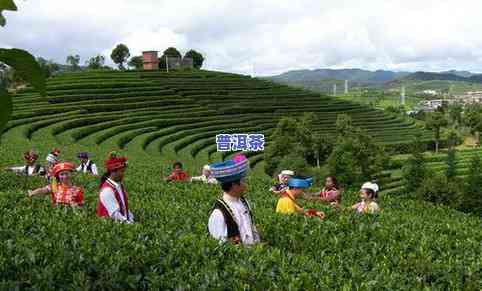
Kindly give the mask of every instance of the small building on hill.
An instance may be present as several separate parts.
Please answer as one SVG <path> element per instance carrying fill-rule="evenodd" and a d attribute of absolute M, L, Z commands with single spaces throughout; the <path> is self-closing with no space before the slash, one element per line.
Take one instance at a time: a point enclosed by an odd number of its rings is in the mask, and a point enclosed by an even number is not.
<path fill-rule="evenodd" d="M 146 70 L 159 70 L 159 63 L 158 52 L 156 51 L 145 51 L 141 54 L 143 54 L 143 69 Z"/>
<path fill-rule="evenodd" d="M 168 69 L 194 69 L 194 62 L 192 58 L 188 57 L 180 58 L 182 57 L 175 57 L 167 56 L 169 57 L 162 56 L 163 60 L 162 61 L 166 63 Z M 143 54 L 143 70 L 159 70 L 160 66 L 160 60 L 158 55 L 158 51 L 145 51 L 141 54 Z"/>

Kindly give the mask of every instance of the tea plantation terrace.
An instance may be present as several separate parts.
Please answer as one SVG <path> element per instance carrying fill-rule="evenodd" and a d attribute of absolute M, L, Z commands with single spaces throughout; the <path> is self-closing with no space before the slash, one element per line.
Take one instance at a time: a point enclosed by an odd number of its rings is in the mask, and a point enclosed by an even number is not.
<path fill-rule="evenodd" d="M 352 117 L 354 125 L 363 128 L 379 143 L 391 146 L 407 143 L 418 130 L 413 123 L 363 105 L 333 98 L 316 93 L 273 83 L 269 81 L 241 75 L 209 71 L 181 72 L 166 73 L 162 72 L 92 72 L 63 73 L 47 82 L 48 98 L 43 98 L 28 88 L 17 93 L 14 99 L 14 110 L 12 118 L 5 131 L 21 126 L 24 137 L 30 139 L 41 133 L 54 136 L 59 143 L 75 143 L 99 145 L 107 142 L 121 149 L 134 146 L 151 154 L 161 155 L 170 160 L 179 159 L 196 167 L 207 162 L 223 158 L 229 155 L 216 152 L 215 135 L 222 133 L 264 133 L 269 147 L 269 138 L 281 116 L 294 116 L 308 111 L 316 114 L 315 131 L 321 133 L 335 133 L 335 122 L 338 114 L 347 114 Z M 261 166 L 264 156 L 260 152 L 250 154 L 251 164 Z M 424 132 L 424 138 L 431 139 L 431 133 Z"/>

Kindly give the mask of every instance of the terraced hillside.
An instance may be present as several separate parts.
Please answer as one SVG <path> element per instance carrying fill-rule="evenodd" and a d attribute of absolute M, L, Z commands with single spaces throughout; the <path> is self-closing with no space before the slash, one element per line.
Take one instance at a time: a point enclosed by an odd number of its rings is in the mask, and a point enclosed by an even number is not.
<path fill-rule="evenodd" d="M 384 187 L 383 192 L 388 193 L 398 193 L 403 186 L 402 173 L 401 169 L 405 161 L 408 157 L 408 155 L 403 155 L 395 159 L 399 161 L 393 164 L 397 166 L 393 169 L 385 171 L 382 176 L 382 179 Z M 469 167 L 471 162 L 471 158 L 477 155 L 482 158 L 482 149 L 464 149 L 456 152 L 456 176 L 463 178 L 469 174 Z M 441 152 L 437 154 L 432 154 L 426 153 L 425 158 L 427 167 L 435 172 L 442 173 L 447 169 L 446 161 L 447 157 L 447 152 Z"/>
<path fill-rule="evenodd" d="M 30 139 L 52 134 L 60 144 L 108 145 L 122 149 L 135 147 L 153 155 L 159 155 L 169 160 L 180 159 L 195 167 L 207 162 L 224 157 L 216 151 L 215 135 L 221 133 L 264 133 L 269 147 L 269 137 L 281 116 L 291 116 L 305 112 L 313 112 L 317 115 L 316 132 L 333 133 L 337 114 L 345 113 L 351 116 L 355 125 L 366 129 L 378 142 L 391 145 L 407 142 L 417 129 L 413 123 L 404 122 L 395 117 L 362 105 L 262 80 L 240 75 L 206 71 L 180 73 L 140 72 L 93 72 L 71 73 L 58 76 L 48 81 L 48 100 L 27 89 L 20 92 L 14 97 L 14 111 L 11 122 L 7 126 L 7 131 L 20 127 L 25 138 Z M 263 160 L 262 153 L 255 153 L 249 157 L 254 166 Z M 426 132 L 425 136 L 429 139 L 430 133 Z"/>

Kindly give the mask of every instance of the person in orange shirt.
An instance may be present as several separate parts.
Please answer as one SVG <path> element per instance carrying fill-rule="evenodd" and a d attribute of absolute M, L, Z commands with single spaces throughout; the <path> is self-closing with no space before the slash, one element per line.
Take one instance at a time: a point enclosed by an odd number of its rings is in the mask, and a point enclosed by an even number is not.
<path fill-rule="evenodd" d="M 322 219 L 326 216 L 323 212 L 312 209 L 305 209 L 301 207 L 296 203 L 296 199 L 302 196 L 305 190 L 311 186 L 312 182 L 312 178 L 302 177 L 293 177 L 288 180 L 288 187 L 290 188 L 283 193 L 282 192 L 281 197 L 278 201 L 276 208 L 276 213 L 287 214 L 292 214 L 296 213 L 308 216 L 316 216 Z"/>
<path fill-rule="evenodd" d="M 71 163 L 67 162 L 63 162 L 55 165 L 52 169 L 52 176 L 56 179 L 57 185 L 54 190 L 52 184 L 35 190 L 28 190 L 28 197 L 39 195 L 51 194 L 52 203 L 54 206 L 57 205 L 72 206 L 70 207 L 82 206 L 84 201 L 84 192 L 83 188 L 76 186 L 72 183 L 72 174 L 75 170 L 75 166 Z"/>
<path fill-rule="evenodd" d="M 169 176 L 165 178 L 166 183 L 167 182 L 176 181 L 187 181 L 190 179 L 189 178 L 188 174 L 184 171 L 183 172 L 183 167 L 182 163 L 178 162 L 175 162 L 173 165 L 173 170 Z"/>

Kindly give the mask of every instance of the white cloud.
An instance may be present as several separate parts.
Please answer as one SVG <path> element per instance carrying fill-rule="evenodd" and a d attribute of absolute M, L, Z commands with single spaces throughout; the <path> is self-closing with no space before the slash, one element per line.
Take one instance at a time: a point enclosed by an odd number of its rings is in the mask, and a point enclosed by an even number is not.
<path fill-rule="evenodd" d="M 49 0 L 41 1 L 17 1 L 19 12 L 6 14 L 8 22 L 6 28 L 0 28 L 0 43 L 5 46 L 25 48 L 38 55 L 64 62 L 67 54 L 78 53 L 85 59 L 101 52 L 108 58 L 113 47 L 120 42 L 127 44 L 133 56 L 144 50 L 157 49 L 161 51 L 170 46 L 174 46 L 184 52 L 191 48 L 201 51 L 206 57 L 206 68 L 252 74 L 254 64 L 255 73 L 264 75 L 278 73 L 291 69 L 356 67 L 372 69 L 424 70 L 466 69 L 481 72 L 482 68 L 482 39 L 480 32 L 482 19 L 479 15 L 482 7 L 482 2 L 475 0 L 416 1 L 374 0 L 367 1 L 275 0 L 205 0 L 201 1 L 117 0 L 93 0 L 73 1 Z"/>

